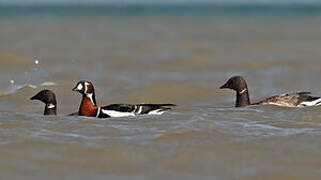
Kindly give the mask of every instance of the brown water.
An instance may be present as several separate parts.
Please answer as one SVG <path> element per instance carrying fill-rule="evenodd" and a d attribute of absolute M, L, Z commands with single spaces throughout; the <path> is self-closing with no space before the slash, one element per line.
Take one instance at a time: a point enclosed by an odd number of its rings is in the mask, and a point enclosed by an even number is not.
<path fill-rule="evenodd" d="M 50 21 L 0 21 L 0 85 L 0 179 L 155 179 L 319 179 L 321 174 L 321 108 L 284 108 L 268 106 L 233 108 L 235 95 L 232 91 L 218 89 L 231 75 L 242 75 L 247 79 L 252 101 L 277 94 L 299 90 L 312 91 L 314 95 L 321 95 L 320 77 L 321 53 L 320 19 L 310 19 L 283 21 L 271 21 L 221 20 L 208 18 L 204 20 L 199 20 L 160 18 L 113 18 L 103 19 L 54 20 Z M 76 82 L 83 79 L 91 80 L 95 86 L 98 104 L 105 105 L 112 103 L 176 103 L 179 107 L 161 116 L 146 116 L 131 118 L 120 118 L 102 119 L 79 117 L 68 117 L 63 115 L 77 110 L 81 96 L 71 91 Z M 57 94 L 59 115 L 55 117 L 42 117 L 43 104 L 28 99 L 43 88 L 52 89 Z M 40 64 L 35 64 L 34 60 L 39 60 Z M 12 85 L 9 80 L 15 81 Z"/>

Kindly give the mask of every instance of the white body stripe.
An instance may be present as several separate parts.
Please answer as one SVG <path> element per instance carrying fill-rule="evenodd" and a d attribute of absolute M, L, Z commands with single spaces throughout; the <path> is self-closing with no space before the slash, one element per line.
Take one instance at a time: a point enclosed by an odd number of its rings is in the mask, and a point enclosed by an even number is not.
<path fill-rule="evenodd" d="M 99 107 L 97 111 L 96 117 L 98 117 L 100 113 L 101 108 Z"/>
<path fill-rule="evenodd" d="M 135 116 L 135 113 L 133 112 L 123 112 L 112 110 L 107 110 L 101 109 L 101 112 L 108 115 L 108 116 L 113 117 L 122 117 Z"/>
<path fill-rule="evenodd" d="M 298 106 L 300 107 L 309 106 L 320 106 L 321 104 L 321 98 L 320 98 L 318 99 L 317 99 L 313 101 L 305 101 L 301 102 Z"/>
<path fill-rule="evenodd" d="M 148 112 L 148 115 L 161 115 L 165 112 L 161 109 L 156 109 L 158 110 L 155 110 Z"/>
<path fill-rule="evenodd" d="M 142 111 L 143 107 L 142 106 L 138 106 L 139 109 L 138 110 L 136 114 L 140 114 Z"/>

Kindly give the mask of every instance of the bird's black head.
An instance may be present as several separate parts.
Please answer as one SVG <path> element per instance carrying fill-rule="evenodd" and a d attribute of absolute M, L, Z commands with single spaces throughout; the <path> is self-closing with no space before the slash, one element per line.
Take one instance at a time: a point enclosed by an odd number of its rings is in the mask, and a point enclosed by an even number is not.
<path fill-rule="evenodd" d="M 91 100 L 94 105 L 96 105 L 95 92 L 93 84 L 89 81 L 83 80 L 81 81 L 79 81 L 76 86 L 71 90 L 74 91 L 78 92 L 84 96 L 82 97 L 87 97 Z"/>
<path fill-rule="evenodd" d="M 84 95 L 91 94 L 95 93 L 94 92 L 94 87 L 92 83 L 88 81 L 84 80 L 80 81 L 79 81 L 76 86 L 72 89 L 72 91 L 76 91 Z"/>
<path fill-rule="evenodd" d="M 51 90 L 45 90 L 47 89 L 43 90 L 39 92 L 34 96 L 29 99 L 32 100 L 39 100 L 44 103 L 47 104 L 51 104 L 55 105 L 57 104 L 56 100 L 56 96 L 55 95 Z"/>
<path fill-rule="evenodd" d="M 241 92 L 245 90 L 246 88 L 247 90 L 247 86 L 246 82 L 243 77 L 239 76 L 234 76 L 230 78 L 225 84 L 220 87 L 220 89 L 230 89 L 234 90 L 238 92 Z"/>

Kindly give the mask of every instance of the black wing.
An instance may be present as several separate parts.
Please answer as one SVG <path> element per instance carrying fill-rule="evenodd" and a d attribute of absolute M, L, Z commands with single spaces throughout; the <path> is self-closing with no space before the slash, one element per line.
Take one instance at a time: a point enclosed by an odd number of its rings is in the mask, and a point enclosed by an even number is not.
<path fill-rule="evenodd" d="M 101 107 L 102 109 L 107 110 L 112 110 L 122 112 L 132 112 L 136 109 L 136 105 L 128 104 L 112 104 L 110 105 L 109 105 Z"/>
<path fill-rule="evenodd" d="M 135 105 L 131 104 L 112 104 L 100 108 L 103 110 L 109 110 L 121 112 L 128 112 L 136 114 L 136 115 L 141 114 L 147 114 L 152 111 L 154 111 L 161 112 L 172 109 L 168 106 L 176 106 L 173 104 L 139 104 Z M 110 117 L 109 115 L 102 113 L 100 113 L 98 117 L 101 118 L 106 118 Z"/>
<path fill-rule="evenodd" d="M 304 101 L 308 101 L 309 102 L 314 101 L 320 98 L 321 97 L 316 97 L 308 95 L 312 93 L 308 92 L 300 92 L 298 93 L 299 95 L 298 100 L 299 102 L 297 103 L 300 103 Z"/>
<path fill-rule="evenodd" d="M 177 106 L 174 104 L 138 104 L 135 106 L 139 107 L 135 110 L 140 114 L 147 114 L 152 111 L 157 110 L 161 112 L 162 111 L 170 110 L 171 108 L 169 107 L 173 106 Z"/>

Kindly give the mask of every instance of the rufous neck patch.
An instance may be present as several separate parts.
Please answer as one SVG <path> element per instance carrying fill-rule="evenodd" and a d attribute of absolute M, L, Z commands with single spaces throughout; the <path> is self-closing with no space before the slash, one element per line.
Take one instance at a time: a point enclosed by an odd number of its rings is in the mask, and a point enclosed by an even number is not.
<path fill-rule="evenodd" d="M 79 115 L 85 116 L 96 117 L 97 111 L 98 111 L 98 107 L 97 107 L 92 103 L 91 99 L 85 96 L 84 96 L 81 103 L 79 110 Z"/>

